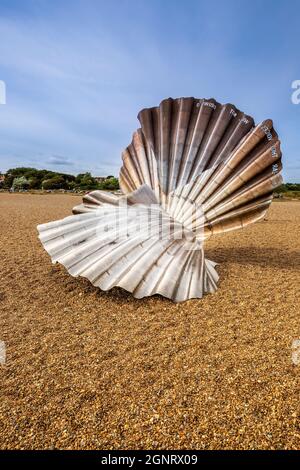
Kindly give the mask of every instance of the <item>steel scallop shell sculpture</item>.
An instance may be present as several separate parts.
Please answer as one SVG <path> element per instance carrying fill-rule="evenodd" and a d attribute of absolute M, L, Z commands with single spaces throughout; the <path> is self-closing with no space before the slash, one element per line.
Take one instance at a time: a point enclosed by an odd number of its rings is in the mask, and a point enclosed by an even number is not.
<path fill-rule="evenodd" d="M 131 292 L 138 298 L 160 294 L 177 302 L 193 298 L 201 298 L 204 294 L 216 292 L 218 277 L 214 262 L 204 258 L 204 243 L 207 238 L 233 230 L 240 229 L 263 218 L 272 200 L 274 189 L 282 183 L 280 142 L 269 118 L 256 126 L 252 117 L 246 115 L 231 104 L 222 105 L 213 99 L 171 98 L 162 101 L 160 106 L 142 110 L 138 116 L 141 126 L 133 135 L 132 142 L 123 152 L 123 163 L 120 173 L 120 186 L 123 193 L 120 197 L 104 191 L 94 191 L 83 197 L 83 203 L 73 209 L 73 215 L 64 219 L 37 226 L 40 240 L 54 262 L 60 262 L 72 276 L 82 276 L 90 280 L 92 284 L 104 290 L 119 286 Z"/>

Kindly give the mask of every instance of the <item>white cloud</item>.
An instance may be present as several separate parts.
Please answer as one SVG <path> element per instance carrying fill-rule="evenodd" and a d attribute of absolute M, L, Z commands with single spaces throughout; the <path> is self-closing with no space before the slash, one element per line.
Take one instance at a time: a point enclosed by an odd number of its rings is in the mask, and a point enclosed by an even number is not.
<path fill-rule="evenodd" d="M 48 163 L 51 165 L 59 165 L 68 166 L 72 166 L 75 164 L 71 160 L 67 158 L 62 156 L 54 155 L 55 156 L 51 156 L 47 162 Z"/>

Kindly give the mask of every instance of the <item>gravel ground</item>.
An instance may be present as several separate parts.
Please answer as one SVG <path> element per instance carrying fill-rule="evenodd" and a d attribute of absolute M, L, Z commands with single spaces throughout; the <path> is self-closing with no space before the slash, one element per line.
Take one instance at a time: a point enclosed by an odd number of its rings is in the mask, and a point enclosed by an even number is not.
<path fill-rule="evenodd" d="M 105 293 L 90 285 L 87 280 L 71 278 L 62 267 L 53 265 L 37 238 L 36 224 L 68 216 L 72 207 L 81 201 L 78 197 L 66 195 L 38 195 L 0 194 L 0 213 L 1 229 L 0 340 L 5 341 L 7 351 L 6 364 L 0 366 L 0 448 L 49 449 L 57 448 L 80 449 L 98 448 L 107 449 L 300 449 L 300 361 L 292 360 L 292 342 L 300 337 L 299 251 L 300 202 L 273 202 L 268 219 L 239 232 L 232 232 L 211 240 L 207 245 L 207 257 L 219 263 L 220 283 L 216 294 L 178 304 L 157 296 L 140 300 L 119 289 Z"/>

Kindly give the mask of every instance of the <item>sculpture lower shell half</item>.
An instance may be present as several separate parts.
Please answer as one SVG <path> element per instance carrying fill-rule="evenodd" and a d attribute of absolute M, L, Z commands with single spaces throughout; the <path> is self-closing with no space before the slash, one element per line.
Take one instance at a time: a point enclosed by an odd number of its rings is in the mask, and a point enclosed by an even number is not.
<path fill-rule="evenodd" d="M 72 276 L 82 276 L 90 280 L 92 284 L 106 290 L 119 286 L 133 293 L 135 297 L 140 298 L 156 294 L 160 294 L 177 302 L 192 298 L 201 298 L 205 292 L 215 292 L 217 285 L 218 275 L 214 268 L 215 263 L 205 259 L 201 238 L 195 237 L 192 231 L 186 230 L 184 226 L 170 217 L 159 205 L 151 204 L 130 203 L 130 197 L 127 205 L 116 199 L 115 204 L 96 205 L 95 209 L 89 207 L 81 208 L 83 212 L 58 221 L 38 226 L 40 240 L 54 262 L 60 262 Z M 90 194 L 89 198 L 101 199 L 101 191 Z M 131 196 L 136 201 L 136 194 Z"/>

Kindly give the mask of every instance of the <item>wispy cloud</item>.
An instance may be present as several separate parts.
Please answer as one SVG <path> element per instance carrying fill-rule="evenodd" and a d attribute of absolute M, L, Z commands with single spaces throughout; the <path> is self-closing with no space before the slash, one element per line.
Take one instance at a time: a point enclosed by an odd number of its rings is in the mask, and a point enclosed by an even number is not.
<path fill-rule="evenodd" d="M 46 163 L 50 164 L 51 165 L 58 165 L 69 166 L 73 166 L 74 164 L 74 162 L 70 161 L 70 159 L 60 156 L 56 155 L 51 157 L 50 157 L 48 161 Z"/>

